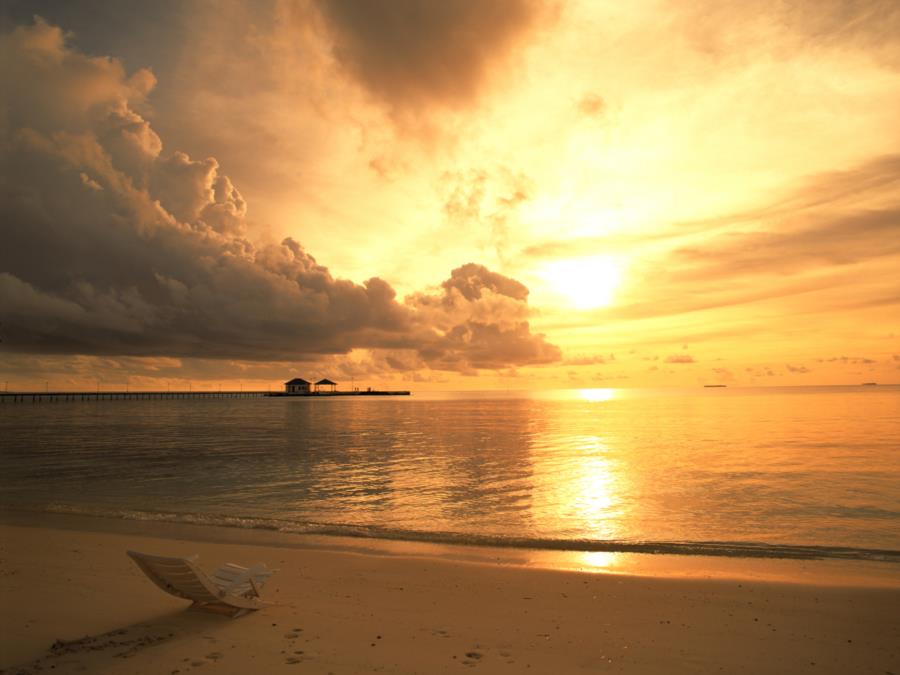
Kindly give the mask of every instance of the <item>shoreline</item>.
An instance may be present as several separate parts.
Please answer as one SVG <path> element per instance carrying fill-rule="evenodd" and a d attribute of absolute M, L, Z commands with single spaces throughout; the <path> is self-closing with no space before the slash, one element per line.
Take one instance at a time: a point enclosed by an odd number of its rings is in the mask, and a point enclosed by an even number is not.
<path fill-rule="evenodd" d="M 0 524 L 0 596 L 2 603 L 0 666 L 13 673 L 52 669 L 56 672 L 161 673 L 206 671 L 219 673 L 274 672 L 359 673 L 379 670 L 396 673 L 458 672 L 466 666 L 492 673 L 653 672 L 896 672 L 900 661 L 900 587 L 818 583 L 814 574 L 787 581 L 779 571 L 770 578 L 745 578 L 594 573 L 543 567 L 535 558 L 510 562 L 457 550 L 455 560 L 417 547 L 356 548 L 359 542 L 309 541 L 289 545 L 276 533 L 206 532 L 207 538 L 232 537 L 232 542 L 200 540 L 201 528 L 184 526 L 165 535 L 135 532 L 131 522 L 121 521 L 114 532 L 83 529 L 70 519 L 67 527 Z M 208 571 L 225 561 L 247 564 L 263 561 L 279 570 L 262 594 L 277 605 L 236 620 L 186 608 L 187 603 L 160 592 L 124 554 L 129 549 L 177 557 L 200 553 L 199 566 Z"/>
<path fill-rule="evenodd" d="M 325 551 L 387 557 L 407 557 L 489 565 L 587 573 L 663 578 L 749 580 L 833 586 L 888 588 L 900 588 L 900 566 L 895 562 L 868 560 L 689 554 L 665 552 L 594 551 L 484 545 L 472 543 L 314 533 L 294 533 L 271 529 L 159 520 L 142 520 L 94 515 L 0 509 L 0 527 L 6 525 L 152 537 L 169 540 Z"/>

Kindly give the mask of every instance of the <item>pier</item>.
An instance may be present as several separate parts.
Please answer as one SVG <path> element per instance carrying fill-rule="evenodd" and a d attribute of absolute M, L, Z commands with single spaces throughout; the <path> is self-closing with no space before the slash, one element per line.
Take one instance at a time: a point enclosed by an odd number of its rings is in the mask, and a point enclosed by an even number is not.
<path fill-rule="evenodd" d="M 255 398 L 267 396 L 270 392 L 262 391 L 101 391 L 85 392 L 45 391 L 43 392 L 0 392 L 0 403 L 13 402 L 17 403 L 26 402 L 36 403 L 41 402 L 118 400 L 142 400 L 220 398 Z"/>
<path fill-rule="evenodd" d="M 77 401 L 149 400 L 204 399 L 230 399 L 272 397 L 325 398 L 345 396 L 410 396 L 410 391 L 387 391 L 368 390 L 343 392 L 339 391 L 311 392 L 300 394 L 289 394 L 282 392 L 260 391 L 109 391 L 73 392 L 55 391 L 33 392 L 0 392 L 0 403 L 31 403 Z"/>
<path fill-rule="evenodd" d="M 353 396 L 408 396 L 412 393 L 407 390 L 390 391 L 378 390 L 355 390 L 351 391 L 312 391 L 301 393 L 274 392 L 265 394 L 266 396 L 275 397 L 318 397 L 325 398 L 330 397 Z"/>

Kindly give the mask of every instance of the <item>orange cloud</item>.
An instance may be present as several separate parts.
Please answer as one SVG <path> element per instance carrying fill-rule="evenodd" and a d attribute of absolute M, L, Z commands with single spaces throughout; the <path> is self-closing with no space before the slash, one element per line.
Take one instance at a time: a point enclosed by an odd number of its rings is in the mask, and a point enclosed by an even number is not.
<path fill-rule="evenodd" d="M 21 94 L 10 102 L 11 142 L 1 148 L 3 165 L 17 167 L 6 179 L 10 197 L 0 204 L 0 214 L 7 236 L 0 254 L 0 305 L 8 350 L 31 353 L 187 357 L 254 360 L 294 359 L 346 353 L 359 348 L 405 351 L 409 366 L 464 371 L 554 361 L 560 350 L 529 330 L 526 286 L 474 263 L 455 269 L 438 294 L 419 293 L 401 304 L 393 288 L 377 275 L 360 284 L 335 277 L 291 237 L 277 243 L 254 244 L 246 234 L 247 203 L 213 157 L 197 161 L 184 152 L 163 153 L 160 139 L 132 105 L 145 91 L 131 85 L 118 61 L 88 57 L 66 46 L 60 31 L 40 21 L 0 39 L 0 48 L 17 67 L 3 70 L 4 88 Z M 85 72 L 93 87 L 73 90 L 67 80 Z M 394 356 L 391 367 L 405 362 Z"/>

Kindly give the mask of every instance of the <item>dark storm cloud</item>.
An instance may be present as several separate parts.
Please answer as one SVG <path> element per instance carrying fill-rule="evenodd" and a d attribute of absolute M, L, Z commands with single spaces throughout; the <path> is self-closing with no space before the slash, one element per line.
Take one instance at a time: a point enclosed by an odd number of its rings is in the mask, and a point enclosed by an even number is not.
<path fill-rule="evenodd" d="M 118 61 L 86 56 L 65 46 L 61 30 L 40 21 L 0 37 L 3 91 L 16 93 L 5 100 L 0 183 L 0 219 L 4 244 L 0 249 L 0 318 L 4 327 L 4 346 L 11 351 L 36 353 L 223 358 L 251 360 L 296 359 L 314 355 L 345 353 L 354 348 L 405 350 L 414 364 L 465 371 L 547 361 L 560 357 L 557 349 L 529 331 L 526 287 L 473 263 L 458 268 L 436 294 L 420 293 L 407 302 L 398 302 L 392 287 L 377 276 L 361 284 L 336 278 L 294 239 L 258 246 L 247 237 L 247 203 L 213 158 L 196 160 L 181 152 L 164 152 L 163 143 L 144 118 L 131 107 L 151 90 L 156 79 L 146 70 L 127 77 Z"/>
<path fill-rule="evenodd" d="M 335 56 L 341 65 L 374 96 L 397 108 L 417 108 L 434 104 L 452 106 L 468 103 L 477 95 L 488 74 L 489 68 L 515 45 L 540 14 L 540 5 L 534 0 L 370 0 L 363 2 L 352 0 L 315 0 L 333 36 Z"/>

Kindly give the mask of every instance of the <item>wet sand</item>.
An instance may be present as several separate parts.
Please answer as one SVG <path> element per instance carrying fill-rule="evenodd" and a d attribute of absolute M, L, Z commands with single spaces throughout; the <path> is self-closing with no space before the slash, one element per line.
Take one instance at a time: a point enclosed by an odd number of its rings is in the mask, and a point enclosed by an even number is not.
<path fill-rule="evenodd" d="M 867 673 L 900 675 L 900 582 L 869 586 L 809 583 L 810 562 L 803 583 L 717 578 L 678 578 L 586 573 L 423 557 L 240 543 L 219 543 L 123 533 L 4 525 L 0 527 L 0 669 L 8 673 L 142 673 L 182 675 L 188 673 L 457 673 L 471 669 L 485 673 Z M 263 560 L 279 570 L 262 594 L 277 605 L 236 619 L 185 608 L 188 603 L 159 591 L 124 554 L 127 549 L 179 556 L 200 553 L 200 565 L 209 571 L 225 561 L 248 564 Z"/>

